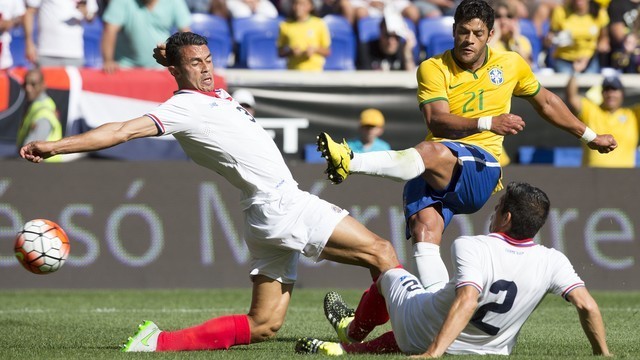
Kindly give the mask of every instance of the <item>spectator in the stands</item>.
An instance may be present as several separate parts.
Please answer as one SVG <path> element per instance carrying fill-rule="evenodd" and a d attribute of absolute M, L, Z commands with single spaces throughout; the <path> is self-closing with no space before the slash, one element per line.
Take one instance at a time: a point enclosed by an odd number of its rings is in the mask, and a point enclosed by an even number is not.
<path fill-rule="evenodd" d="M 28 60 L 41 66 L 70 66 L 83 67 L 84 63 L 83 21 L 92 21 L 99 9 L 96 0 L 71 1 L 67 0 L 26 0 L 26 12 L 24 18 L 25 40 L 25 54 Z M 37 27 L 37 35 L 34 32 L 36 17 L 38 22 Z M 35 41 L 37 37 L 37 47 Z"/>
<path fill-rule="evenodd" d="M 255 105 L 256 105 L 254 96 L 249 90 L 245 89 L 238 89 L 232 93 L 232 98 L 235 100 L 252 116 L 255 117 L 256 112 Z"/>
<path fill-rule="evenodd" d="M 580 95 L 575 77 L 571 76 L 566 88 L 567 103 L 576 116 L 590 128 L 599 133 L 605 132 L 614 136 L 618 145 L 616 151 L 606 154 L 600 154 L 585 148 L 583 155 L 583 165 L 593 167 L 603 167 L 626 168 L 634 167 L 636 163 L 636 152 L 639 144 L 640 134 L 640 104 L 636 104 L 630 107 L 623 107 L 624 93 L 624 88 L 620 79 L 615 76 L 605 77 L 602 83 L 602 100 L 601 105 Z"/>
<path fill-rule="evenodd" d="M 323 17 L 326 15 L 339 15 L 345 17 L 351 24 L 355 24 L 355 15 L 353 7 L 350 0 L 323 0 L 319 8 L 318 16 Z"/>
<path fill-rule="evenodd" d="M 400 13 L 404 17 L 416 23 L 420 20 L 420 11 L 417 6 L 413 4 L 410 0 L 351 0 L 351 4 L 354 9 L 356 21 L 366 17 L 382 17 L 386 11 L 391 11 Z"/>
<path fill-rule="evenodd" d="M 101 45 L 103 60 L 103 68 L 105 72 L 111 73 L 122 67 L 129 68 L 134 67 L 157 68 L 162 67 L 151 57 L 157 44 L 165 41 L 175 29 L 188 32 L 191 20 L 191 15 L 184 0 L 110 0 L 103 16 L 104 26 Z"/>
<path fill-rule="evenodd" d="M 10 32 L 13 28 L 21 25 L 25 11 L 25 7 L 23 1 L 9 0 L 0 0 L 0 70 L 8 68 L 13 65 L 13 58 L 10 50 L 11 36 Z"/>
<path fill-rule="evenodd" d="M 208 14 L 212 13 L 213 1 L 214 0 L 185 0 L 186 3 L 188 8 L 191 13 L 203 13 Z"/>
<path fill-rule="evenodd" d="M 629 53 L 629 45 L 634 39 L 625 38 L 629 34 L 634 34 L 637 38 L 637 33 L 640 27 L 639 17 L 640 13 L 639 9 L 640 5 L 639 0 L 617 0 L 611 2 L 608 7 L 608 13 L 610 20 L 608 28 L 610 46 L 612 51 L 612 66 L 615 67 L 616 61 L 619 65 L 620 61 L 613 59 L 615 53 L 618 57 L 622 53 Z"/>
<path fill-rule="evenodd" d="M 494 34 L 490 44 L 492 48 L 504 51 L 513 51 L 519 54 L 531 65 L 534 60 L 532 57 L 532 47 L 530 41 L 520 33 L 520 26 L 517 11 L 512 2 L 505 0 L 499 0 L 494 6 L 495 13 Z"/>
<path fill-rule="evenodd" d="M 611 67 L 619 70 L 624 73 L 636 73 L 640 72 L 640 46 L 638 43 L 638 36 L 632 32 L 625 35 L 621 46 L 613 50 L 611 56 Z"/>
<path fill-rule="evenodd" d="M 416 44 L 415 36 L 412 31 L 408 29 L 406 25 L 400 16 L 387 15 L 383 18 L 380 24 L 380 37 L 369 42 L 361 44 L 358 53 L 358 69 L 363 70 L 414 70 L 416 65 L 413 55 L 413 49 Z"/>
<path fill-rule="evenodd" d="M 27 109 L 18 131 L 17 138 L 17 148 L 20 149 L 23 145 L 33 141 L 53 141 L 61 139 L 63 135 L 62 126 L 59 119 L 56 105 L 52 98 L 46 93 L 46 87 L 43 72 L 37 67 L 26 72 L 23 86 L 25 91 L 27 104 Z M 63 158 L 60 156 L 54 156 L 44 161 L 49 162 L 59 162 Z"/>
<path fill-rule="evenodd" d="M 322 71 L 325 63 L 326 57 L 330 55 L 330 48 L 331 40 L 328 28 L 324 21 L 320 18 L 313 15 L 314 7 L 312 0 L 293 0 L 291 12 L 287 19 L 280 23 L 280 27 L 279 36 L 277 42 L 279 56 L 287 58 L 287 67 L 292 70 L 315 71 Z"/>
<path fill-rule="evenodd" d="M 419 12 L 421 18 L 428 18 L 444 16 L 452 16 L 460 0 L 413 0 L 413 4 L 418 8 Z"/>
<path fill-rule="evenodd" d="M 361 112 L 358 131 L 360 132 L 358 137 L 347 140 L 347 143 L 353 152 L 360 153 L 374 151 L 385 151 L 391 149 L 390 144 L 380 138 L 384 132 L 385 120 L 381 111 L 374 108 L 369 108 Z"/>
<path fill-rule="evenodd" d="M 598 52 L 609 52 L 608 36 L 606 29 L 609 19 L 606 9 L 602 8 L 592 0 L 566 0 L 565 6 L 555 7 L 552 12 L 548 41 L 555 46 L 554 56 L 554 71 L 562 73 L 598 73 L 600 69 Z"/>
<path fill-rule="evenodd" d="M 260 16 L 270 18 L 274 18 L 278 17 L 278 10 L 272 2 L 268 0 L 226 0 L 226 6 L 229 12 L 229 16 L 232 18 L 243 18 L 255 16 Z"/>

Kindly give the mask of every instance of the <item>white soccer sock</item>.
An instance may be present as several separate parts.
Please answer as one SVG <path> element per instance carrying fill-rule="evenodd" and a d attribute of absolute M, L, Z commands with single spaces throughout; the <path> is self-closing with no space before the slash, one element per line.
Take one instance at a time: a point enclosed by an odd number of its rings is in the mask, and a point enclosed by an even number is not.
<path fill-rule="evenodd" d="M 414 256 L 419 277 L 422 284 L 428 292 L 434 292 L 444 287 L 449 280 L 449 274 L 443 261 L 440 254 L 440 246 L 431 243 L 423 242 L 414 243 Z"/>
<path fill-rule="evenodd" d="M 389 178 L 396 181 L 406 181 L 421 175 L 425 170 L 424 163 L 418 151 L 414 147 L 409 149 L 398 151 L 378 151 L 366 153 L 354 153 L 354 156 L 350 163 L 349 172 Z"/>

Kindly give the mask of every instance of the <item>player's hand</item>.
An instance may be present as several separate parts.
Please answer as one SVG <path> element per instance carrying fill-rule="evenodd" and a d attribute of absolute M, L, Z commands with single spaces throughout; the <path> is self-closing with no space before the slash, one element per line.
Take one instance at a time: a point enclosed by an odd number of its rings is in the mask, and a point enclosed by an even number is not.
<path fill-rule="evenodd" d="M 43 161 L 43 160 L 52 156 L 51 151 L 48 147 L 48 142 L 40 141 L 32 142 L 25 145 L 21 148 L 19 153 L 22 158 L 35 163 L 39 163 Z"/>
<path fill-rule="evenodd" d="M 498 116 L 495 116 L 492 118 L 491 131 L 499 135 L 513 135 L 517 134 L 523 130 L 525 126 L 525 122 L 520 116 L 512 114 L 505 113 Z"/>
<path fill-rule="evenodd" d="M 169 66 L 168 61 L 166 57 L 166 44 L 164 43 L 161 43 L 157 44 L 153 51 L 153 56 L 156 62 L 161 65 L 167 67 Z"/>
<path fill-rule="evenodd" d="M 409 358 L 437 358 L 441 357 L 433 354 L 432 354 L 428 351 L 422 354 L 409 356 Z"/>
<path fill-rule="evenodd" d="M 587 144 L 588 147 L 593 150 L 597 150 L 600 153 L 608 153 L 612 151 L 617 148 L 617 143 L 615 139 L 612 135 L 608 134 L 602 134 L 604 135 L 599 135 L 592 141 Z"/>
<path fill-rule="evenodd" d="M 108 74 L 112 74 L 118 71 L 119 70 L 119 66 L 117 62 L 113 60 L 108 60 L 110 61 L 104 61 L 103 64 L 103 71 Z"/>

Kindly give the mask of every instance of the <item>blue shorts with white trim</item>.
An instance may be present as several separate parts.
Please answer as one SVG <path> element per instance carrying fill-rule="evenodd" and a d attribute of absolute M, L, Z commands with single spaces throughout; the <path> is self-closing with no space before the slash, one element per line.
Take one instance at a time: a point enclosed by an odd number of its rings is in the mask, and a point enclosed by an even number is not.
<path fill-rule="evenodd" d="M 488 200 L 496 186 L 501 176 L 501 168 L 498 161 L 489 153 L 482 148 L 472 145 L 456 142 L 440 142 L 449 148 L 462 164 L 459 170 L 453 177 L 446 189 L 439 191 L 432 189 L 422 177 L 414 178 L 405 184 L 403 196 L 405 218 L 408 222 L 409 217 L 428 207 L 438 204 L 441 206 L 446 229 L 454 214 L 469 214 L 478 211 Z M 406 232 L 407 238 L 411 236 L 408 224 Z"/>

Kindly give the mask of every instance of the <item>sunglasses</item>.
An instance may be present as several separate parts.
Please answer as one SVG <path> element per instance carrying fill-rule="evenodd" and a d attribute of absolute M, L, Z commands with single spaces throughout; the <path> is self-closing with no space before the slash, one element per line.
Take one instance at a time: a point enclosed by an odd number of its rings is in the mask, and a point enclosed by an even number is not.
<path fill-rule="evenodd" d="M 502 15 L 498 14 L 494 17 L 497 19 L 506 18 L 512 19 L 516 16 L 510 15 Z"/>

